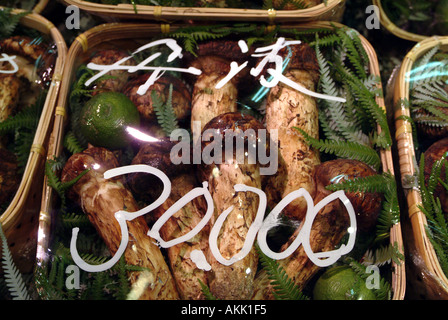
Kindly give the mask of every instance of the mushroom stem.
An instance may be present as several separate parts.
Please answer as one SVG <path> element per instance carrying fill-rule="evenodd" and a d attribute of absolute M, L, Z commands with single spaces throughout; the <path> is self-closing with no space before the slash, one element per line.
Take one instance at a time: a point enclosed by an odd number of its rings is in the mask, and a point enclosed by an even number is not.
<path fill-rule="evenodd" d="M 131 193 L 125 186 L 121 178 L 105 179 L 103 173 L 119 165 L 112 152 L 106 149 L 92 147 L 81 153 L 75 154 L 69 158 L 63 170 L 61 180 L 70 181 L 86 169 L 91 169 L 69 190 L 69 196 L 78 202 L 113 255 L 119 248 L 121 241 L 121 228 L 115 217 L 116 212 L 122 210 L 133 212 L 139 209 L 137 203 Z M 144 300 L 152 300 L 175 299 L 179 298 L 171 273 L 160 250 L 153 239 L 147 236 L 148 227 L 142 215 L 128 222 L 129 242 L 124 254 L 127 263 L 147 268 L 151 275 L 145 283 L 146 289 L 138 299 Z M 144 272 L 131 272 L 130 277 L 131 284 L 136 284 Z"/>

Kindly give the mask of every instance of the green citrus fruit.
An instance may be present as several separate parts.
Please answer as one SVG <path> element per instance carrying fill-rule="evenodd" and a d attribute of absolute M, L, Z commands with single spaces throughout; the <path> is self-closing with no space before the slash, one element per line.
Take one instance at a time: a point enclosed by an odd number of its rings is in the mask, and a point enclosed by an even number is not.
<path fill-rule="evenodd" d="M 361 278 L 357 273 L 347 266 L 336 266 L 328 269 L 320 276 L 315 285 L 313 291 L 313 296 L 314 300 L 375 300 L 376 298 L 372 290 L 366 287 L 366 280 Z"/>
<path fill-rule="evenodd" d="M 90 144 L 99 147 L 104 147 L 110 149 L 117 149 L 125 147 L 129 144 L 129 136 L 126 130 L 127 127 L 138 127 L 140 123 L 140 116 L 136 107 L 130 99 L 122 93 L 114 92 L 104 92 L 96 95 L 86 102 L 81 111 L 80 120 L 80 128 L 81 132 Z"/>

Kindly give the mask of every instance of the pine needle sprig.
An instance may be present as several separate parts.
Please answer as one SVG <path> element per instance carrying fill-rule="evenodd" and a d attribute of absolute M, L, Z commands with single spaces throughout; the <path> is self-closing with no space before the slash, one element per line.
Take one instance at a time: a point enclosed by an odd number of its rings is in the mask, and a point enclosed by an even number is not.
<path fill-rule="evenodd" d="M 0 225 L 0 237 L 2 244 L 2 266 L 4 274 L 6 284 L 9 290 L 10 295 L 12 296 L 13 300 L 31 300 L 30 296 L 28 292 L 22 277 L 13 260 L 12 255 L 9 249 L 8 241 L 4 232 L 1 223 Z"/>

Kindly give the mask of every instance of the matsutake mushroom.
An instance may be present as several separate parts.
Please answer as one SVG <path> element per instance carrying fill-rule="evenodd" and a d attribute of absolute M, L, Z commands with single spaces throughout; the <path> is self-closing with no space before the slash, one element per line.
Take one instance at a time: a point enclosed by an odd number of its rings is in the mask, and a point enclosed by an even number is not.
<path fill-rule="evenodd" d="M 26 36 L 15 36 L 0 40 L 0 52 L 16 57 L 11 61 L 6 61 L 0 62 L 0 70 L 13 71 L 13 63 L 18 67 L 17 71 L 13 73 L 0 73 L 0 122 L 5 120 L 24 106 L 34 104 L 39 92 L 42 88 L 41 84 L 44 79 L 46 84 L 49 76 L 51 77 L 52 70 L 51 65 L 54 59 L 54 54 L 49 54 L 46 50 L 46 46 Z M 42 68 L 36 68 L 35 64 L 38 59 Z"/>
<path fill-rule="evenodd" d="M 93 147 L 71 156 L 62 171 L 61 182 L 71 181 L 85 170 L 90 169 L 72 187 L 69 191 L 69 196 L 79 204 L 109 249 L 113 256 L 121 244 L 121 228 L 115 217 L 115 213 L 121 210 L 134 212 L 140 209 L 132 194 L 125 185 L 123 177 L 104 179 L 104 172 L 118 166 L 118 162 L 113 153 L 104 148 Z M 150 277 L 145 276 L 147 287 L 139 299 L 148 300 L 178 299 L 179 297 L 172 275 L 159 248 L 147 234 L 149 229 L 144 217 L 140 216 L 130 221 L 126 221 L 129 233 L 129 241 L 124 254 L 125 259 L 128 264 L 147 268 L 150 273 Z M 141 272 L 131 272 L 130 277 L 131 283 L 135 284 L 145 274 Z"/>
<path fill-rule="evenodd" d="M 319 153 L 308 144 L 296 129 L 296 127 L 303 130 L 312 137 L 318 139 L 319 131 L 318 112 L 316 99 L 284 84 L 280 83 L 270 90 L 267 99 L 265 123 L 269 132 L 276 130 L 278 134 L 279 171 L 267 179 L 265 189 L 267 193 L 269 206 L 273 207 L 281 199 L 291 192 L 300 188 L 305 188 L 313 197 L 315 192 L 315 183 L 313 177 L 314 167 L 320 163 Z M 284 75 L 290 80 L 301 85 L 309 90 L 314 91 L 319 77 L 319 69 L 314 50 L 308 44 L 295 45 L 290 47 L 291 52 L 290 61 Z M 283 212 L 287 217 L 302 220 L 306 211 L 306 203 L 302 198 L 294 201 L 287 206 Z M 286 56 L 288 47 L 278 53 Z"/>
<path fill-rule="evenodd" d="M 229 73 L 231 69 L 231 62 L 239 62 L 246 57 L 246 53 L 243 53 L 237 42 L 233 41 L 214 41 L 198 45 L 197 59 L 192 61 L 190 66 L 194 67 L 202 71 L 194 83 L 192 98 L 191 125 L 192 131 L 195 127 L 195 122 L 201 131 L 209 121 L 220 114 L 237 111 L 237 101 L 239 80 L 247 74 L 246 69 L 242 70 L 219 88 L 215 88 Z"/>
<path fill-rule="evenodd" d="M 153 222 L 161 217 L 173 204 L 199 185 L 192 169 L 193 165 L 174 164 L 170 161 L 169 154 L 175 143 L 165 139 L 142 145 L 138 153 L 133 159 L 132 164 L 146 164 L 158 169 L 165 173 L 171 179 L 171 193 L 167 200 L 152 212 L 148 214 L 149 218 Z M 208 250 L 208 225 L 199 231 L 194 237 L 178 244 L 166 248 L 168 259 L 181 299 L 189 300 L 205 299 L 200 283 L 207 285 L 207 271 L 197 266 L 191 255 L 198 250 L 206 254 Z M 185 235 L 196 227 L 203 218 L 207 208 L 204 197 L 200 196 L 187 203 L 169 218 L 160 229 L 160 236 L 165 241 L 170 241 Z M 161 194 L 161 180 L 151 174 L 143 173 L 133 173 L 129 181 L 134 191 L 149 201 L 155 200 Z"/>
<path fill-rule="evenodd" d="M 217 237 L 217 249 L 224 260 L 234 260 L 236 255 L 242 250 L 250 227 L 257 216 L 259 197 L 255 192 L 243 192 L 235 191 L 234 186 L 238 184 L 243 184 L 250 187 L 261 189 L 260 165 L 248 147 L 258 140 L 260 130 L 265 130 L 262 124 L 252 116 L 236 112 L 219 115 L 206 124 L 203 131 L 203 136 L 211 132 L 214 138 L 209 141 L 203 139 L 202 146 L 202 152 L 213 146 L 215 160 L 199 165 L 200 181 L 206 181 L 214 202 L 215 212 L 210 221 L 211 233 L 218 217 L 233 205 L 233 209 L 228 215 L 223 222 Z M 208 260 L 212 268 L 209 274 L 209 287 L 214 296 L 220 299 L 250 299 L 254 286 L 254 279 L 258 262 L 258 254 L 253 246 L 247 255 L 230 265 L 224 265 L 219 261 L 214 253 L 210 250 Z M 242 142 L 241 147 L 235 147 L 231 153 L 226 155 L 230 142 L 234 141 L 224 137 L 235 134 L 235 146 Z M 222 158 L 215 153 L 222 149 Z"/>
<path fill-rule="evenodd" d="M 344 205 L 338 200 L 334 200 L 321 209 L 314 219 L 309 238 L 311 248 L 314 253 L 334 250 L 339 244 L 348 231 L 349 223 L 348 215 Z M 330 184 L 377 174 L 370 167 L 362 162 L 354 160 L 338 159 L 321 163 L 316 167 L 314 176 L 316 181 L 317 190 L 313 205 L 317 204 L 332 192 L 324 188 Z M 352 205 L 356 214 L 357 226 L 363 229 L 371 228 L 381 210 L 382 194 L 366 192 L 345 192 Z M 320 268 L 309 259 L 302 244 L 290 256 L 278 261 L 292 281 L 302 290 Z M 274 299 L 271 282 L 263 269 L 256 277 L 255 291 L 253 299 Z M 303 225 L 303 222 L 282 248 L 282 252 L 293 242 L 300 232 Z"/>

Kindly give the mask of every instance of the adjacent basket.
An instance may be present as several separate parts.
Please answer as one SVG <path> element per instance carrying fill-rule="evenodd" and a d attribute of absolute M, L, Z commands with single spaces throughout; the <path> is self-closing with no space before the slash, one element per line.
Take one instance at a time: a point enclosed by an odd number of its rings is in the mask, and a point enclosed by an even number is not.
<path fill-rule="evenodd" d="M 42 12 L 45 8 L 49 1 L 50 0 L 40 0 L 34 7 L 32 11 L 35 13 L 39 13 L 38 14 Z"/>
<path fill-rule="evenodd" d="M 399 157 L 399 164 L 402 182 L 407 177 L 412 177 L 418 169 L 418 165 L 416 160 L 411 123 L 399 117 L 403 116 L 410 117 L 410 110 L 400 103 L 401 101 L 409 99 L 409 81 L 407 81 L 407 74 L 412 68 L 415 61 L 431 49 L 438 45 L 444 50 L 448 50 L 448 37 L 432 37 L 424 40 L 415 45 L 411 51 L 406 55 L 402 63 L 401 68 L 397 76 L 394 95 L 395 105 L 395 121 L 396 131 L 395 135 L 397 142 Z M 412 229 L 412 235 L 417 252 L 422 260 L 424 266 L 435 279 L 439 287 L 437 295 L 448 295 L 448 280 L 446 276 L 443 272 L 434 249 L 427 235 L 426 229 L 427 223 L 425 215 L 418 207 L 422 200 L 419 191 L 415 188 L 406 188 L 404 191 L 407 201 L 409 218 Z"/>
<path fill-rule="evenodd" d="M 235 21 L 259 21 L 271 23 L 292 22 L 299 22 L 320 20 L 341 21 L 345 6 L 345 0 L 328 0 L 326 5 L 322 3 L 316 6 L 310 8 L 298 10 L 275 10 L 224 8 L 179 7 L 170 7 L 139 5 L 125 4 L 111 5 L 101 4 L 80 0 L 63 0 L 68 5 L 74 5 L 87 12 L 101 17 L 108 21 L 112 18 L 121 19 L 136 19 L 153 20 L 170 22 L 182 20 Z"/>
<path fill-rule="evenodd" d="M 62 72 L 66 57 L 67 49 L 64 39 L 56 27 L 49 21 L 43 17 L 35 13 L 31 13 L 21 18 L 20 23 L 24 26 L 29 27 L 49 36 L 57 47 L 57 54 L 52 81 L 49 87 L 48 92 L 30 152 L 27 164 L 18 189 L 13 199 L 6 210 L 0 217 L 0 222 L 7 237 L 9 246 L 15 262 L 19 269 L 24 272 L 32 270 L 35 257 L 40 200 L 42 192 L 43 176 L 43 166 L 46 153 L 46 147 L 53 123 L 53 116 L 61 83 Z M 21 10 L 17 9 L 12 12 L 15 13 L 24 12 Z"/>
<path fill-rule="evenodd" d="M 152 34 L 167 33 L 182 26 L 165 24 L 159 25 L 153 24 L 115 23 L 99 25 L 78 36 L 69 49 L 60 93 L 57 105 L 61 107 L 59 111 L 66 110 L 69 92 L 79 61 L 90 49 L 111 41 L 120 39 L 124 41 L 147 37 Z M 52 227 L 52 216 L 54 212 L 54 206 L 56 199 L 56 194 L 47 184 L 44 189 L 41 207 L 40 224 L 39 228 L 42 235 L 39 239 L 39 243 L 37 260 L 44 265 L 48 258 L 49 240 Z M 52 132 L 48 149 L 48 159 L 58 157 L 61 153 L 65 126 L 67 121 L 65 112 L 60 112 L 55 115 L 55 124 Z M 405 265 L 404 261 L 399 264 L 393 263 L 392 287 L 394 300 L 400 300 L 404 299 L 406 283 L 405 278 Z M 282 28 L 299 29 L 332 28 L 336 23 L 322 21 L 306 23 L 298 25 L 282 25 Z M 372 73 L 379 76 L 379 67 L 375 51 L 366 39 L 361 37 L 362 43 L 368 53 L 371 63 L 370 68 Z M 391 228 L 391 243 L 398 245 L 399 250 L 403 253 L 403 245 L 400 222 Z M 390 150 L 381 152 L 383 171 L 394 174 L 392 154 Z M 378 105 L 385 109 L 384 99 L 378 96 Z"/>
<path fill-rule="evenodd" d="M 426 36 L 406 31 L 400 28 L 391 21 L 388 17 L 381 4 L 381 0 L 372 0 L 373 4 L 377 6 L 379 10 L 380 20 L 381 25 L 386 28 L 389 32 L 398 37 L 407 40 L 418 42 L 428 38 L 428 36 Z"/>

